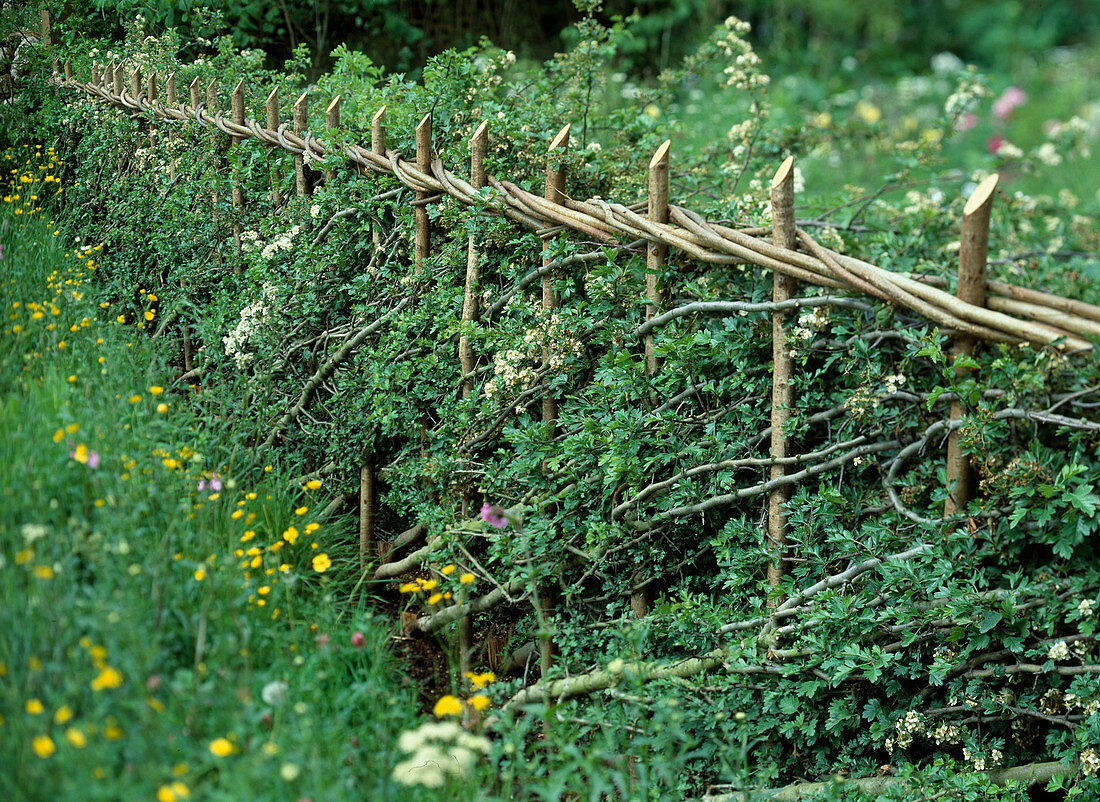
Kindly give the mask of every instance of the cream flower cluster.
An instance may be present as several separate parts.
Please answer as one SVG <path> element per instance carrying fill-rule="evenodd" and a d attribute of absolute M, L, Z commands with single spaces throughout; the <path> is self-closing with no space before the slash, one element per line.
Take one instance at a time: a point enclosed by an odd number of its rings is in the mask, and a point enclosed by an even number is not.
<path fill-rule="evenodd" d="M 730 62 L 724 70 L 725 78 L 723 86 L 729 88 L 736 88 L 748 91 L 763 91 L 770 82 L 770 77 L 759 70 L 761 60 L 752 47 L 743 37 L 751 31 L 750 24 L 731 15 L 724 22 L 724 32 L 720 33 L 716 40 L 716 47 Z"/>
<path fill-rule="evenodd" d="M 428 722 L 413 730 L 402 733 L 398 740 L 398 748 L 409 756 L 396 765 L 391 774 L 393 780 L 407 786 L 422 786 L 430 788 L 441 788 L 449 778 L 461 779 L 469 774 L 475 766 L 479 754 L 488 754 L 491 745 L 486 738 L 469 733 L 456 722 Z"/>
<path fill-rule="evenodd" d="M 248 349 L 251 340 L 255 334 L 261 330 L 274 305 L 277 290 L 274 284 L 265 282 L 261 298 L 257 301 L 242 308 L 239 322 L 230 333 L 223 338 L 226 356 L 232 358 L 241 370 L 255 357 Z"/>

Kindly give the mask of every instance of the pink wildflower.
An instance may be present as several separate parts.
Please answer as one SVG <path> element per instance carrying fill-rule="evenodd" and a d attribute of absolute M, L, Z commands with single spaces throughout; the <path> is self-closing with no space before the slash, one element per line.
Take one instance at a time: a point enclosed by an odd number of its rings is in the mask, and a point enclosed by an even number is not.
<path fill-rule="evenodd" d="M 995 156 L 997 153 L 1006 142 L 1005 138 L 1000 136 L 994 135 L 987 140 L 986 146 L 987 152 Z"/>
<path fill-rule="evenodd" d="M 977 125 L 978 119 L 976 115 L 968 112 L 962 115 L 962 117 L 956 122 L 955 127 L 956 130 L 962 132 L 968 131 L 972 129 Z"/>
<path fill-rule="evenodd" d="M 1026 101 L 1027 97 L 1026 92 L 1020 88 L 1015 86 L 1010 86 L 993 102 L 992 109 L 993 116 L 998 120 L 1005 121 L 1011 116 L 1014 109 L 1020 106 Z"/>
<path fill-rule="evenodd" d="M 502 529 L 508 525 L 508 521 L 502 508 L 485 502 L 482 507 L 480 515 L 481 519 L 494 528 Z"/>
<path fill-rule="evenodd" d="M 355 631 L 351 636 L 351 642 L 352 646 L 358 649 L 363 647 L 365 644 L 365 637 L 361 631 Z"/>

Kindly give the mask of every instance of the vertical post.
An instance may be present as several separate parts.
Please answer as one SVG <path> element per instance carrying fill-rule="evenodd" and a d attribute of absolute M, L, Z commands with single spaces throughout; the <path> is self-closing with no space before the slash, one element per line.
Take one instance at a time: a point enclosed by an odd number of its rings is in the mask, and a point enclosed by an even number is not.
<path fill-rule="evenodd" d="M 669 181 L 670 140 L 666 140 L 655 152 L 648 166 L 648 219 L 656 223 L 667 224 L 669 217 L 668 205 Z M 660 281 L 667 259 L 668 248 L 664 243 L 649 242 L 647 246 L 646 267 L 646 320 L 650 319 L 658 313 L 663 302 L 663 288 Z M 654 352 L 653 334 L 647 334 L 644 343 L 645 369 L 650 385 L 649 396 L 651 405 L 656 407 L 656 393 L 653 382 L 659 368 L 659 361 Z M 650 611 L 651 590 L 647 583 L 631 593 L 630 602 L 632 613 L 639 618 L 646 616 Z M 644 579 L 643 571 L 637 570 L 630 579 L 635 587 Z"/>
<path fill-rule="evenodd" d="M 308 127 L 308 92 L 306 92 L 294 103 L 292 112 L 293 116 L 293 131 L 299 135 L 305 132 Z M 296 193 L 298 197 L 305 197 L 311 194 L 309 177 L 305 163 L 304 154 L 295 154 L 294 159 L 296 179 Z"/>
<path fill-rule="evenodd" d="M 544 198 L 551 203 L 563 204 L 566 179 L 566 167 L 558 160 L 568 152 L 570 124 L 566 124 L 553 139 L 547 153 L 547 161 Z M 548 392 L 542 399 L 542 418 L 547 430 L 547 437 L 552 438 L 555 432 L 558 413 L 556 399 Z M 542 277 L 542 309 L 549 312 L 558 308 L 558 300 L 554 285 L 554 277 L 548 273 Z M 553 260 L 546 250 L 547 239 L 544 239 L 543 267 Z M 549 352 L 544 350 L 544 361 L 549 361 Z"/>
<path fill-rule="evenodd" d="M 415 242 L 414 263 L 418 273 L 421 268 L 421 264 L 428 256 L 430 252 L 430 221 L 426 206 L 423 202 L 429 197 L 429 193 L 418 191 L 415 198 L 421 202 L 415 206 Z M 432 149 L 432 122 L 430 113 L 425 115 L 416 128 L 416 157 L 417 169 L 422 173 L 430 174 Z"/>
<path fill-rule="evenodd" d="M 371 130 L 371 146 L 372 152 L 380 156 L 385 156 L 386 149 L 385 144 L 386 137 L 385 133 L 384 122 L 387 107 L 383 105 L 375 114 L 372 119 Z M 375 253 L 380 249 L 383 239 L 379 225 L 372 225 L 372 239 Z"/>
<path fill-rule="evenodd" d="M 376 491 L 374 458 L 372 449 L 369 444 L 364 450 L 360 486 L 360 568 L 365 574 L 370 553 L 377 548 L 380 557 L 383 545 L 378 543 L 375 534 L 374 511 Z M 383 154 L 385 149 L 385 134 L 383 124 L 386 107 L 382 106 L 372 119 L 372 152 Z M 382 238 L 377 226 L 372 226 L 372 236 L 375 252 L 381 247 Z"/>
<path fill-rule="evenodd" d="M 476 322 L 480 316 L 478 290 L 479 268 L 479 255 L 474 236 L 470 235 L 468 241 L 467 265 L 462 318 L 464 322 Z M 487 185 L 487 178 L 484 165 L 488 145 L 487 122 L 482 122 L 473 135 L 470 141 L 471 155 L 471 186 L 479 190 Z M 468 398 L 473 394 L 475 387 L 474 373 L 475 365 L 475 356 L 468 336 L 464 334 L 459 339 L 459 358 L 462 375 L 463 398 Z"/>
<path fill-rule="evenodd" d="M 130 93 L 132 98 L 135 102 L 139 101 L 142 93 L 142 74 L 140 68 L 136 68 L 131 75 L 130 80 Z"/>
<path fill-rule="evenodd" d="M 785 426 L 790 418 L 793 405 L 793 394 L 790 383 L 793 372 L 793 361 L 787 341 L 784 323 L 789 312 L 777 310 L 772 315 L 773 356 L 773 377 L 771 419 L 771 440 L 770 455 L 774 460 L 788 457 L 789 447 Z M 796 241 L 796 231 L 794 211 L 794 190 L 793 157 L 787 157 L 774 175 L 770 188 L 773 244 L 780 248 L 793 249 Z M 784 556 L 787 539 L 788 520 L 786 506 L 791 494 L 789 486 L 773 489 L 769 495 L 767 523 L 767 544 L 771 557 L 767 572 L 769 585 L 774 588 L 779 585 L 785 573 Z M 773 272 L 773 301 L 780 302 L 792 299 L 797 291 L 794 278 Z M 773 464 L 770 471 L 770 480 L 781 478 L 786 472 L 784 464 Z"/>
<path fill-rule="evenodd" d="M 96 86 L 100 85 L 102 78 L 98 63 L 93 62 L 91 69 L 91 81 L 92 85 Z"/>
<path fill-rule="evenodd" d="M 340 112 L 341 96 L 337 95 L 330 103 L 326 110 L 325 116 L 327 129 L 331 132 L 336 132 L 340 127 Z M 331 186 L 335 179 L 335 174 L 331 166 L 334 162 L 331 158 L 328 159 L 330 167 L 325 171 L 325 183 Z M 327 155 L 330 157 L 334 155 L 334 151 L 330 149 Z"/>
<path fill-rule="evenodd" d="M 112 61 L 110 66 L 113 94 L 117 96 L 121 97 L 124 88 L 122 70 L 121 66 Z"/>
<path fill-rule="evenodd" d="M 63 66 L 63 73 L 67 82 L 72 81 L 73 77 L 72 65 L 70 60 L 66 59 Z"/>
<path fill-rule="evenodd" d="M 217 115 L 217 88 L 216 79 L 211 79 L 206 88 L 206 111 L 211 115 Z M 219 170 L 211 170 L 213 184 L 211 193 L 212 213 L 212 220 L 216 222 L 218 218 L 218 207 L 220 200 L 220 194 L 217 190 L 217 185 Z M 215 247 L 214 251 L 215 261 L 215 266 L 219 268 L 222 266 L 222 257 L 215 238 Z M 217 132 L 212 130 L 211 135 L 212 147 L 215 151 L 219 150 Z M 223 161 L 220 156 L 218 162 Z"/>
<path fill-rule="evenodd" d="M 174 110 L 178 108 L 178 100 L 176 80 L 176 74 L 174 71 L 168 75 L 166 82 L 166 99 L 167 107 Z M 169 160 L 169 176 L 173 181 L 176 177 L 175 161 L 171 157 L 174 150 L 174 145 L 175 139 L 170 127 L 165 134 L 165 140 L 168 144 Z"/>
<path fill-rule="evenodd" d="M 983 307 L 986 305 L 986 286 L 985 273 L 992 202 L 999 177 L 995 172 L 981 182 L 969 198 L 964 208 L 962 221 L 957 289 L 957 297 L 964 302 Z M 947 495 L 944 508 L 945 517 L 965 510 L 971 495 L 971 474 L 969 457 L 963 452 L 959 439 L 959 433 L 957 429 L 949 434 L 946 465 Z M 973 355 L 977 342 L 973 337 L 960 334 L 954 338 L 954 357 Z M 957 397 L 952 403 L 950 414 L 952 420 L 961 419 L 965 410 Z M 968 371 L 956 366 L 955 373 L 958 379 Z"/>
<path fill-rule="evenodd" d="M 238 168 L 234 167 L 232 175 L 232 201 L 235 212 L 232 230 L 236 247 L 239 253 L 241 246 L 241 228 L 239 220 L 240 214 L 244 204 L 240 172 Z M 244 90 L 243 85 L 245 79 L 241 78 L 234 90 L 231 97 L 231 114 L 233 123 L 243 126 L 245 118 Z M 235 148 L 239 147 L 245 137 L 233 135 L 230 146 Z M 241 272 L 241 267 L 238 261 L 235 272 Z"/>
<path fill-rule="evenodd" d="M 41 36 L 43 44 L 48 46 L 52 44 L 52 35 L 50 15 L 48 9 L 44 8 L 41 11 Z"/>
<path fill-rule="evenodd" d="M 280 110 L 278 96 L 278 88 L 273 88 L 265 101 L 267 130 L 277 131 L 280 125 Z M 277 210 L 282 206 L 283 200 L 279 185 L 278 170 L 272 170 L 270 174 L 271 184 L 271 195 L 273 210 Z"/>
<path fill-rule="evenodd" d="M 155 71 L 148 76 L 146 83 L 146 95 L 147 101 L 150 105 L 157 101 L 158 94 L 156 82 L 157 75 Z M 155 149 L 157 144 L 157 137 L 156 139 L 154 116 L 149 123 L 149 140 L 150 148 Z"/>
<path fill-rule="evenodd" d="M 561 160 L 568 151 L 570 124 L 566 124 L 553 139 L 548 149 L 545 179 L 544 198 L 551 203 L 562 205 L 565 199 L 566 167 Z M 554 652 L 554 644 L 548 628 L 548 616 L 553 613 L 555 599 L 552 590 L 540 589 L 536 600 L 539 610 L 540 635 L 539 639 L 541 676 L 545 679 L 551 670 Z M 556 401 L 548 391 L 542 398 L 542 418 L 547 438 L 552 438 L 556 431 L 558 412 Z M 548 273 L 542 277 L 542 307 L 548 319 L 560 305 L 554 286 L 554 277 Z M 548 238 L 544 238 L 542 263 L 545 268 L 553 259 L 547 250 Z M 550 353 L 547 347 L 543 352 L 543 363 L 549 363 Z"/>
<path fill-rule="evenodd" d="M 365 448 L 361 471 L 359 551 L 360 571 L 365 575 L 370 561 L 374 555 L 375 548 L 374 525 L 374 500 L 375 496 L 373 455 L 370 447 Z"/>
<path fill-rule="evenodd" d="M 198 108 L 200 104 L 199 85 L 199 80 L 197 76 L 189 86 L 190 99 L 192 110 L 194 110 Z"/>

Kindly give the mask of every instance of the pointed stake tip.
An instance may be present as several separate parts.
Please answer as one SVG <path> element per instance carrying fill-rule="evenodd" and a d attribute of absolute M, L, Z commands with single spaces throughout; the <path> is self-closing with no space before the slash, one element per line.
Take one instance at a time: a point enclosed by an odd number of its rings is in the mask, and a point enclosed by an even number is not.
<path fill-rule="evenodd" d="M 387 106 L 383 104 L 374 115 L 372 119 L 372 123 L 376 123 L 381 121 L 384 117 L 386 112 Z"/>
<path fill-rule="evenodd" d="M 568 143 L 568 138 L 572 124 L 567 123 L 557 134 L 552 141 L 548 149 L 548 153 L 560 148 L 566 147 Z"/>
<path fill-rule="evenodd" d="M 792 154 L 786 158 L 782 163 L 775 174 L 771 183 L 772 188 L 780 186 L 788 177 L 791 174 L 794 162 L 794 158 Z"/>
<path fill-rule="evenodd" d="M 234 90 L 234 94 L 240 93 L 244 92 L 243 91 L 244 78 L 241 78 Z"/>
<path fill-rule="evenodd" d="M 999 173 L 992 173 L 983 180 L 975 189 L 965 204 L 963 212 L 964 217 L 970 216 L 990 200 L 999 180 Z"/>
<path fill-rule="evenodd" d="M 425 115 L 415 129 L 419 132 L 426 126 L 431 126 L 431 114 L 430 112 Z"/>
<path fill-rule="evenodd" d="M 660 166 L 663 162 L 667 162 L 669 158 L 669 154 L 671 143 L 671 139 L 666 139 L 656 150 L 649 164 L 649 169 L 655 169 Z"/>

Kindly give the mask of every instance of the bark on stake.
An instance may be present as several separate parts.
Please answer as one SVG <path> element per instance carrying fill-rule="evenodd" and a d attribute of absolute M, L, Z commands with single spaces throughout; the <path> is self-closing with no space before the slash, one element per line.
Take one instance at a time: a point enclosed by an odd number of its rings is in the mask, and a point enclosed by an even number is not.
<path fill-rule="evenodd" d="M 174 110 L 179 107 L 176 80 L 176 72 L 169 73 L 166 83 L 166 100 L 167 108 Z M 176 170 L 174 161 L 171 157 L 174 148 L 173 143 L 175 138 L 171 128 L 169 127 L 164 134 L 167 149 L 169 153 L 169 178 L 173 181 L 176 177 Z"/>
<path fill-rule="evenodd" d="M 306 167 L 304 154 L 295 154 L 294 159 L 296 179 L 296 193 L 298 197 L 306 197 L 313 193 L 309 174 Z M 293 105 L 292 115 L 294 132 L 300 135 L 304 133 L 308 127 L 308 92 L 305 92 Z"/>
<path fill-rule="evenodd" d="M 73 78 L 73 74 L 72 70 L 71 61 L 67 59 L 64 63 L 63 67 L 63 71 L 66 81 L 71 81 Z"/>
<path fill-rule="evenodd" d="M 206 111 L 211 115 L 217 115 L 217 88 L 216 79 L 211 79 L 206 88 Z M 215 168 L 212 172 L 212 190 L 211 194 L 212 212 L 212 220 L 216 222 L 218 218 L 218 207 L 220 200 L 220 194 L 217 190 L 218 178 L 221 170 Z M 217 155 L 221 149 L 215 128 L 211 133 L 212 148 Z M 215 266 L 220 269 L 222 265 L 221 251 L 215 238 Z M 221 157 L 218 157 L 219 167 L 224 167 Z"/>
<path fill-rule="evenodd" d="M 93 63 L 91 70 L 91 82 L 93 85 L 100 86 L 102 82 L 102 78 L 99 66 L 97 63 Z"/>
<path fill-rule="evenodd" d="M 361 572 L 365 575 L 371 560 L 375 557 L 374 520 L 374 475 L 373 456 L 369 447 L 365 451 L 361 469 L 359 555 Z"/>
<path fill-rule="evenodd" d="M 363 463 L 361 469 L 360 498 L 360 559 L 361 569 L 366 572 L 368 556 L 374 549 L 381 560 L 389 550 L 389 543 L 376 542 L 374 522 L 375 491 L 375 469 L 372 449 L 369 444 L 364 450 Z M 383 126 L 383 121 L 386 107 L 384 105 L 372 118 L 372 151 L 384 155 L 385 132 Z M 379 228 L 376 224 L 372 229 L 372 240 L 376 251 L 381 247 L 382 237 Z"/>
<path fill-rule="evenodd" d="M 326 109 L 325 117 L 327 129 L 331 132 L 330 137 L 335 134 L 340 125 L 340 112 L 341 96 L 337 95 L 330 103 Z M 330 168 L 325 171 L 325 179 L 326 183 L 330 188 L 335 179 L 335 172 Z"/>
<path fill-rule="evenodd" d="M 152 72 L 147 78 L 146 89 L 147 102 L 151 105 L 157 101 L 158 95 L 156 80 L 157 76 L 156 72 Z M 154 122 L 151 120 L 148 127 L 149 131 L 149 139 L 150 147 L 155 150 L 157 147 L 157 142 Z"/>
<path fill-rule="evenodd" d="M 462 318 L 464 322 L 477 322 L 480 314 L 478 292 L 479 266 L 479 256 L 474 236 L 470 235 L 468 242 L 468 255 Z M 487 179 L 483 161 L 487 153 L 487 122 L 483 122 L 475 132 L 470 141 L 471 153 L 471 184 L 476 190 L 487 186 Z M 473 394 L 475 387 L 475 357 L 468 335 L 462 334 L 459 343 L 459 358 L 463 381 L 463 397 L 468 398 Z"/>
<path fill-rule="evenodd" d="M 265 102 L 267 129 L 276 132 L 281 124 L 278 94 L 278 88 L 274 88 L 269 94 Z M 280 187 L 279 172 L 277 168 L 270 170 L 271 196 L 273 211 L 277 211 L 284 203 Z"/>
<path fill-rule="evenodd" d="M 669 160 L 670 140 L 666 140 L 655 152 L 649 164 L 648 173 L 648 219 L 655 223 L 668 224 Z M 646 321 L 659 314 L 663 299 L 663 289 L 661 278 L 667 260 L 668 246 L 662 243 L 649 242 L 647 246 L 646 267 Z M 653 334 L 647 334 L 644 343 L 646 372 L 650 382 L 650 406 L 657 406 L 656 392 L 653 383 L 659 367 L 659 361 L 654 352 Z M 642 588 L 632 593 L 630 599 L 631 613 L 640 618 L 648 614 L 650 607 L 651 585 L 645 584 Z M 645 575 L 639 570 L 632 578 L 632 585 L 636 586 L 644 581 Z"/>
<path fill-rule="evenodd" d="M 566 167 L 559 159 L 567 153 L 571 124 L 566 124 L 554 138 L 548 150 L 544 198 L 551 203 L 563 205 L 565 197 Z M 542 399 L 542 415 L 549 439 L 555 435 L 558 413 L 556 399 L 548 392 Z M 542 308 L 548 312 L 558 308 L 558 300 L 554 285 L 554 277 L 552 273 L 548 273 L 542 277 Z M 546 249 L 549 239 L 549 235 L 543 239 L 543 267 L 547 266 L 552 260 Z M 544 361 L 549 361 L 550 353 L 548 348 L 544 352 Z"/>
<path fill-rule="evenodd" d="M 430 254 L 430 221 L 426 205 L 421 203 L 415 206 L 414 214 L 415 220 L 415 247 L 414 256 L 415 272 L 420 273 L 422 263 Z M 426 114 L 416 128 L 416 164 L 419 171 L 426 174 L 431 174 L 432 130 L 431 114 Z M 416 191 L 417 201 L 424 201 L 430 196 L 429 192 Z"/>
<path fill-rule="evenodd" d="M 791 385 L 793 362 L 787 342 L 784 322 L 789 312 L 776 310 L 772 316 L 773 356 L 773 375 L 770 456 L 775 459 L 784 459 L 789 456 L 789 447 L 785 427 L 790 417 L 793 404 Z M 794 190 L 793 157 L 788 157 L 782 164 L 772 180 L 770 191 L 773 242 L 778 248 L 794 249 L 796 240 L 796 232 L 794 212 Z M 778 587 L 786 570 L 783 563 L 788 527 L 786 506 L 791 494 L 790 485 L 774 489 L 769 495 L 767 526 L 767 538 L 771 559 L 768 566 L 768 582 L 773 587 Z M 796 280 L 775 271 L 773 275 L 773 301 L 780 302 L 796 297 Z M 771 466 L 770 480 L 781 478 L 785 472 L 785 465 L 779 464 Z"/>
<path fill-rule="evenodd" d="M 960 300 L 981 307 L 986 306 L 986 290 L 985 273 L 992 202 L 999 175 L 994 173 L 981 182 L 969 198 L 964 208 L 961 230 L 957 295 Z M 955 430 L 949 435 L 946 466 L 947 494 L 944 509 L 945 518 L 965 509 L 971 492 L 970 460 L 961 448 L 959 431 Z M 977 342 L 975 338 L 965 335 L 957 335 L 954 339 L 954 357 L 973 355 Z M 951 406 L 951 420 L 957 420 L 963 416 L 964 408 L 957 399 Z M 968 370 L 956 367 L 956 378 L 962 378 Z"/>
<path fill-rule="evenodd" d="M 231 105 L 232 120 L 235 124 L 243 126 L 245 120 L 243 79 L 241 79 L 232 94 Z M 234 167 L 232 178 L 232 202 L 238 216 L 244 205 L 240 171 Z M 241 247 L 241 229 L 239 220 L 235 219 L 232 228 L 235 244 L 239 253 Z M 236 148 L 245 138 L 241 136 L 232 136 L 231 145 Z M 242 268 L 238 262 L 235 273 L 240 273 Z"/>
<path fill-rule="evenodd" d="M 550 204 L 565 205 L 566 166 L 561 160 L 568 151 L 570 124 L 566 124 L 555 137 L 548 148 L 544 197 Z M 549 271 L 542 279 L 542 309 L 547 312 L 547 321 L 560 304 L 554 286 L 554 275 Z M 555 435 L 558 412 L 556 401 L 549 392 L 542 399 L 542 416 L 547 438 L 551 438 Z M 554 647 L 550 632 L 540 632 L 540 665 L 541 675 L 544 679 L 548 676 L 553 660 Z M 540 630 L 547 626 L 546 622 L 554 607 L 554 598 L 551 590 L 543 589 L 538 591 L 536 600 L 541 612 L 539 616 Z M 543 241 L 543 267 L 548 266 L 553 260 L 547 248 L 550 237 L 546 236 Z M 544 362 L 549 363 L 551 354 L 549 344 L 543 353 Z"/>
<path fill-rule="evenodd" d="M 121 96 L 124 87 L 122 71 L 120 66 L 116 65 L 113 59 L 110 66 L 113 95 Z"/>
<path fill-rule="evenodd" d="M 48 46 L 52 44 L 51 25 L 50 15 L 48 9 L 43 8 L 41 11 L 41 36 L 43 44 Z"/>
<path fill-rule="evenodd" d="M 371 132 L 371 151 L 377 155 L 384 156 L 386 151 L 385 142 L 386 138 L 384 124 L 385 115 L 387 106 L 383 105 L 375 114 L 372 119 Z M 381 248 L 384 237 L 380 226 L 375 223 L 372 227 L 372 238 L 375 254 Z M 364 171 L 367 168 L 358 168 Z"/>

